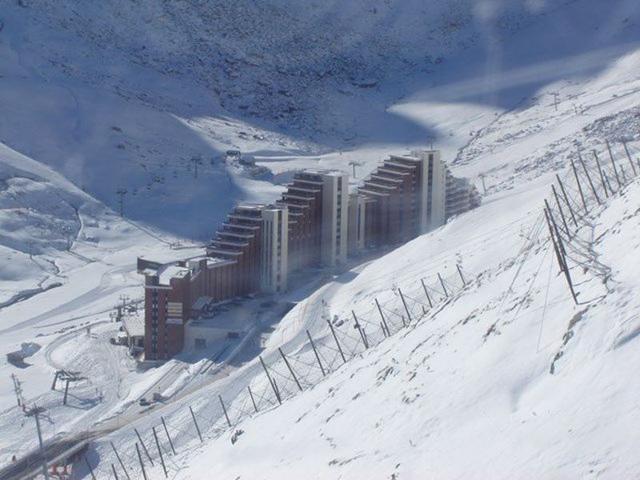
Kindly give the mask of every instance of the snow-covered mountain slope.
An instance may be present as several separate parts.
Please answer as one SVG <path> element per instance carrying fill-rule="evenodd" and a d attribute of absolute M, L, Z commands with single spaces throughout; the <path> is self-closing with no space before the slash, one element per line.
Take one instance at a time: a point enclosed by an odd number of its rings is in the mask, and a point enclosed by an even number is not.
<path fill-rule="evenodd" d="M 288 0 L 215 2 L 143 0 L 124 5 L 118 0 L 79 5 L 75 2 L 50 0 L 9 0 L 0 13 L 0 102 L 5 113 L 0 119 L 0 140 L 14 149 L 52 167 L 116 210 L 119 189 L 126 188 L 125 211 L 130 218 L 144 221 L 182 236 L 206 238 L 236 199 L 268 199 L 274 194 L 268 185 L 245 184 L 221 162 L 221 153 L 230 148 L 262 156 L 296 156 L 352 150 L 357 160 L 361 150 L 383 145 L 396 148 L 448 139 L 435 125 L 391 108 L 402 98 L 426 93 L 431 100 L 476 103 L 492 112 L 512 108 L 540 87 L 562 77 L 565 72 L 599 71 L 637 40 L 637 8 L 630 1 L 564 0 L 560 2 L 447 0 L 442 2 L 398 1 L 301 2 Z M 578 61 L 594 49 L 601 53 L 588 61 Z M 194 161 L 201 161 L 196 179 Z"/>
<path fill-rule="evenodd" d="M 631 446 L 637 438 L 640 412 L 634 402 L 640 387 L 633 374 L 640 311 L 634 274 L 637 264 L 639 183 L 637 179 L 599 207 L 593 198 L 569 253 L 580 304 L 575 305 L 557 265 L 541 212 L 557 172 L 564 179 L 576 209 L 582 208 L 568 159 L 578 160 L 576 145 L 589 166 L 596 163 L 591 151 L 595 148 L 615 184 L 605 140 L 609 141 L 629 183 L 633 172 L 621 142 L 627 140 L 632 162 L 639 160 L 640 51 L 635 50 L 589 73 L 593 58 L 587 58 L 580 72 L 538 90 L 517 108 L 498 110 L 476 103 L 433 98 L 427 90 L 390 108 L 440 130 L 442 147 L 453 159 L 455 172 L 474 178 L 484 174 L 488 191 L 480 208 L 457 218 L 444 227 L 333 279 L 291 311 L 266 341 L 263 357 L 268 364 L 278 361 L 280 345 L 291 358 L 308 350 L 307 328 L 320 345 L 332 341 L 324 320 L 338 316 L 348 325 L 352 311 L 377 322 L 374 300 L 398 302 L 392 287 L 400 287 L 409 298 L 420 298 L 422 277 L 432 281 L 437 272 L 452 274 L 459 263 L 471 283 L 464 293 L 438 312 L 367 352 L 279 407 L 236 423 L 238 412 L 251 412 L 246 385 L 264 386 L 266 382 L 259 362 L 255 360 L 222 380 L 132 424 L 147 438 L 163 414 L 178 449 L 170 468 L 175 478 L 383 478 L 560 478 L 573 477 L 628 478 L 640 473 L 640 466 Z M 137 438 L 124 428 L 96 444 L 90 457 L 104 473 L 113 457 L 107 440 L 114 440 L 123 451 L 132 452 Z M 314 164 L 330 167 L 353 157 L 353 152 L 316 157 Z M 193 406 L 207 440 L 203 447 L 197 438 L 187 406 Z M 226 400 L 235 428 L 227 430 L 217 394 Z M 305 160 L 285 158 L 264 164 L 277 168 L 303 164 Z M 303 362 L 293 364 L 300 375 L 310 375 Z M 368 168 L 375 163 L 374 147 L 367 151 Z M 164 475 L 156 464 L 150 475 Z M 133 455 L 129 468 L 137 469 Z"/>
<path fill-rule="evenodd" d="M 2 255 L 0 270 L 0 381 L 0 456 L 3 464 L 18 445 L 33 445 L 23 426 L 23 414 L 15 406 L 16 401 L 10 374 L 16 374 L 23 383 L 24 396 L 47 408 L 56 430 L 64 426 L 70 430 L 74 424 L 90 424 L 124 399 L 132 383 L 138 379 L 135 364 L 123 348 L 110 345 L 109 339 L 116 336 L 119 326 L 110 321 L 109 315 L 124 293 L 137 303 L 142 297 L 139 277 L 136 273 L 136 256 L 147 254 L 168 258 L 193 254 L 195 249 L 171 250 L 169 244 L 177 239 L 165 235 L 161 237 L 122 218 L 48 167 L 0 144 L 0 251 Z M 54 371 L 61 368 L 79 372 L 88 378 L 74 393 L 84 399 L 82 415 L 75 409 L 62 406 L 58 392 L 49 392 Z M 24 354 L 24 362 L 11 363 L 7 355 L 14 352 Z"/>
<path fill-rule="evenodd" d="M 136 255 L 187 256 L 189 251 L 170 251 L 173 236 L 119 219 L 105 204 L 117 209 L 117 190 L 125 187 L 124 214 L 180 237 L 206 238 L 236 199 L 271 199 L 291 170 L 310 166 L 348 169 L 355 160 L 360 178 L 388 153 L 431 144 L 443 150 L 455 173 L 487 186 L 483 207 L 379 259 L 359 265 L 328 283 L 292 310 L 264 343 L 266 362 L 277 361 L 279 345 L 294 355 L 306 342 L 306 328 L 320 341 L 327 335 L 323 319 L 371 310 L 373 298 L 395 302 L 394 285 L 413 296 L 420 295 L 419 278 L 454 272 L 456 262 L 474 283 L 433 319 L 398 335 L 277 410 L 241 423 L 244 432 L 232 447 L 227 434 L 213 441 L 224 422 L 217 395 L 221 393 L 235 412 L 248 383 L 264 381 L 258 361 L 234 365 L 224 379 L 149 413 L 147 418 L 125 415 L 117 431 L 97 442 L 87 456 L 103 477 L 111 477 L 110 464 L 115 462 L 108 440 L 114 440 L 136 472 L 134 425 L 146 438 L 164 415 L 180 454 L 169 465 L 178 478 L 289 478 L 294 476 L 422 478 L 422 470 L 443 478 L 590 476 L 627 477 L 638 472 L 627 431 L 638 431 L 638 414 L 631 402 L 638 392 L 631 371 L 638 309 L 633 278 L 637 185 L 590 216 L 583 240 L 612 273 L 606 282 L 575 267 L 582 301 L 603 297 L 593 305 L 574 307 L 542 233 L 534 228 L 555 171 L 565 175 L 577 141 L 586 157 L 596 147 L 605 160 L 604 138 L 611 140 L 616 157 L 625 158 L 619 142 L 626 139 L 637 157 L 638 138 L 640 6 L 635 1 L 397 1 L 301 2 L 286 0 L 219 2 L 104 1 L 87 3 L 21 0 L 5 2 L 0 10 L 0 169 L 2 301 L 13 302 L 0 310 L 1 353 L 39 347 L 23 370 L 1 363 L 1 461 L 33 449 L 34 437 L 13 403 L 10 372 L 25 380 L 26 396 L 49 409 L 44 436 L 85 430 L 136 398 L 163 372 L 137 373 L 121 348 L 106 345 L 118 327 L 105 321 L 121 293 L 141 298 L 140 279 L 133 274 Z M 59 392 L 48 392 L 54 368 L 76 369 L 92 379 L 78 387 L 75 407 L 62 407 Z M 220 162 L 220 154 L 231 147 L 250 153 L 271 172 L 258 175 Z M 201 417 L 207 444 L 198 448 L 187 404 Z"/>
<path fill-rule="evenodd" d="M 504 295 L 521 262 L 515 257 L 512 264 L 487 269 L 471 290 L 431 321 L 423 321 L 338 370 L 327 379 L 278 408 L 237 425 L 232 431 L 200 448 L 196 442 L 179 457 L 177 479 L 205 478 L 386 478 L 415 479 L 426 478 L 634 478 L 640 470 L 640 462 L 632 447 L 639 438 L 640 411 L 636 402 L 640 387 L 635 371 L 640 314 L 635 273 L 639 261 L 640 185 L 637 180 L 618 198 L 593 215 L 594 247 L 601 261 L 612 269 L 608 280 L 609 293 L 603 299 L 600 281 L 580 285 L 581 299 L 598 301 L 573 306 L 544 233 L 534 243 L 533 250 L 524 264 L 511 295 Z M 436 239 L 422 239 L 401 249 L 406 257 L 415 258 Z M 397 261 L 392 257 L 375 263 L 388 274 L 397 271 Z M 509 236 L 499 235 L 501 246 L 510 251 Z M 230 441 L 231 433 L 243 430 L 234 443 Z M 463 262 L 469 262 L 469 254 L 462 254 Z"/>

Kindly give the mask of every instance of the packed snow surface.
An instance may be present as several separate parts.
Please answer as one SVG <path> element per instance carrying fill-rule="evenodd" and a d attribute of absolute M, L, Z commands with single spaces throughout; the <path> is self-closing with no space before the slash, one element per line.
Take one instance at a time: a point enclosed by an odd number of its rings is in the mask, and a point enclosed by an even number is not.
<path fill-rule="evenodd" d="M 163 436 L 171 478 L 390 478 L 632 478 L 640 474 L 640 465 L 633 447 L 640 439 L 639 385 L 635 371 L 640 312 L 636 266 L 640 263 L 639 186 L 621 142 L 627 142 L 632 163 L 640 150 L 640 5 L 633 1 L 402 1 L 297 2 L 289 0 L 209 2 L 108 1 L 79 6 L 75 1 L 6 1 L 0 12 L 0 351 L 0 465 L 35 448 L 34 425 L 16 406 L 10 374 L 18 374 L 26 398 L 48 409 L 43 424 L 45 439 L 90 430 L 102 434 L 86 454 L 99 478 L 110 478 L 114 441 L 131 475 L 138 476 L 134 426 L 149 446 L 164 417 L 178 452 L 173 456 Z M 472 179 L 483 194 L 483 206 L 401 247 L 357 260 L 338 276 L 325 271 L 283 300 L 298 303 L 273 329 L 231 346 L 243 355 L 228 363 L 187 356 L 146 372 L 139 371 L 124 347 L 109 344 L 120 332 L 109 316 L 125 294 L 137 306 L 144 293 L 134 267 L 136 256 L 165 260 L 202 254 L 190 239 L 206 239 L 236 200 L 273 200 L 294 170 L 307 167 L 356 170 L 357 183 L 388 154 L 432 146 L 440 149 L 455 174 Z M 567 246 L 579 302 L 575 305 L 557 263 L 541 211 L 557 173 L 566 182 L 580 226 Z M 310 384 L 298 395 L 293 382 L 277 377 L 288 398 L 281 407 L 265 409 L 270 389 L 255 353 L 274 366 L 281 347 L 289 356 L 310 355 L 307 329 L 332 361 L 326 380 L 300 363 L 293 365 Z M 325 321 L 335 319 L 341 334 L 358 338 L 350 323 L 352 310 L 359 314 L 373 340 L 377 321 L 374 299 L 393 312 L 398 333 L 365 352 L 349 344 L 356 357 L 342 367 L 328 348 L 332 340 Z M 577 148 L 591 169 L 595 166 L 594 149 L 607 168 L 616 193 L 598 204 L 586 188 L 590 212 L 583 214 L 569 159 L 578 162 Z M 403 329 L 398 291 L 402 289 L 414 314 L 425 304 L 420 279 L 437 288 L 437 273 L 455 279 L 459 264 L 469 284 L 447 297 L 432 291 L 440 306 Z M 70 405 L 62 406 L 60 390 L 49 390 L 55 369 L 77 370 L 85 379 L 72 388 Z M 280 318 L 255 299 L 247 304 L 256 320 Z M 261 413 L 250 417 L 247 385 L 260 392 Z M 175 397 L 146 410 L 137 401 L 154 393 Z M 605 139 L 621 168 L 623 187 L 617 187 Z M 254 166 L 225 160 L 225 151 L 239 149 Z M 228 429 L 217 395 L 224 398 L 234 426 Z M 205 444 L 196 435 L 188 406 L 200 422 Z M 74 478 L 91 478 L 83 462 L 74 467 Z M 158 462 L 146 467 L 151 479 L 164 476 Z M 21 351 L 22 365 L 11 364 L 5 354 Z"/>

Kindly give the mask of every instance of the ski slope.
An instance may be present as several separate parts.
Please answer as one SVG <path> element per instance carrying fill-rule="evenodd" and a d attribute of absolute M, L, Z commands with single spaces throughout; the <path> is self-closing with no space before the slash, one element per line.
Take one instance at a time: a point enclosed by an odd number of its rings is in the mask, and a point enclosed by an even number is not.
<path fill-rule="evenodd" d="M 78 8 L 73 2 L 21 0 L 0 11 L 0 256 L 0 432 L 0 464 L 35 448 L 33 426 L 15 406 L 10 373 L 23 380 L 25 397 L 48 409 L 44 438 L 104 430 L 86 456 L 102 479 L 111 476 L 111 441 L 118 445 L 131 472 L 138 476 L 134 426 L 148 442 L 164 416 L 179 452 L 169 460 L 172 478 L 423 478 L 426 474 L 440 478 L 630 478 L 640 470 L 632 450 L 638 425 L 634 345 L 638 329 L 637 280 L 637 182 L 591 213 L 579 235 L 590 255 L 587 271 L 574 264 L 582 305 L 574 307 L 542 226 L 541 207 L 556 173 L 570 179 L 568 158 L 577 159 L 577 145 L 590 163 L 592 148 L 607 162 L 605 139 L 611 140 L 615 157 L 624 160 L 623 140 L 637 159 L 640 131 L 640 9 L 634 1 L 478 2 L 450 0 L 426 8 L 424 2 L 326 2 L 309 7 L 299 2 L 136 2 L 126 9 L 113 0 Z M 471 178 L 485 194 L 481 208 L 382 256 L 364 259 L 336 277 L 320 271 L 318 289 L 307 284 L 291 296 L 298 304 L 273 330 L 262 332 L 262 345 L 189 388 L 201 365 L 182 358 L 147 372 L 138 372 L 123 348 L 107 344 L 119 329 L 108 318 L 123 293 L 135 301 L 142 298 L 141 278 L 134 273 L 136 256 L 167 259 L 198 254 L 199 248 L 170 249 L 172 244 L 206 239 L 236 200 L 272 200 L 296 168 L 356 168 L 357 183 L 387 154 L 431 146 L 441 149 L 455 175 Z M 280 347 L 289 354 L 308 353 L 307 330 L 321 343 L 329 340 L 325 321 L 336 316 L 348 325 L 351 309 L 367 318 L 375 313 L 373 301 L 398 306 L 397 287 L 415 299 L 421 294 L 420 279 L 433 283 L 437 273 L 455 277 L 458 264 L 471 284 L 432 318 L 399 333 L 278 408 L 255 416 L 227 431 L 217 395 L 222 395 L 233 413 L 246 408 L 246 385 L 267 386 L 256 353 L 273 365 Z M 55 368 L 76 369 L 89 378 L 72 392 L 72 407 L 61 406 L 61 393 L 48 390 Z M 135 402 L 151 391 L 178 392 L 173 400 L 144 413 Z M 227 148 L 252 154 L 260 168 L 252 171 L 221 161 Z M 4 353 L 33 350 L 22 370 L 6 362 Z M 201 419 L 206 443 L 199 446 L 188 407 Z M 117 214 L 119 189 L 126 189 L 123 220 Z M 90 478 L 84 464 L 76 464 L 73 478 Z M 158 463 L 147 471 L 152 478 L 163 476 Z"/>
<path fill-rule="evenodd" d="M 446 226 L 336 277 L 290 311 L 267 340 L 262 355 L 268 365 L 278 362 L 278 346 L 292 357 L 309 350 L 306 329 L 324 346 L 331 340 L 324 321 L 338 315 L 348 330 L 352 309 L 365 318 L 375 314 L 374 298 L 385 304 L 397 299 L 396 286 L 415 299 L 420 293 L 420 278 L 432 282 L 436 274 L 451 275 L 460 264 L 471 285 L 438 312 L 370 350 L 279 407 L 238 421 L 237 412 L 248 414 L 246 386 L 269 392 L 260 362 L 254 360 L 219 382 L 133 424 L 150 443 L 150 427 L 161 428 L 160 415 L 164 416 L 177 449 L 169 467 L 172 478 L 193 479 L 209 476 L 220 478 L 422 478 L 426 475 L 447 478 L 631 477 L 640 471 L 632 446 L 640 417 L 634 402 L 639 386 L 632 373 L 636 355 L 632 347 L 640 316 L 633 273 L 637 264 L 639 180 L 635 180 L 599 207 L 594 203 L 580 227 L 571 255 L 579 302 L 576 306 L 557 265 L 541 212 L 557 172 L 566 181 L 576 209 L 580 206 L 577 189 L 568 186 L 572 175 L 569 159 L 577 160 L 577 145 L 590 166 L 595 163 L 590 150 L 595 149 L 604 163 L 609 162 L 605 139 L 612 143 L 612 152 L 626 171 L 627 184 L 633 175 L 620 141 L 628 141 L 633 161 L 639 161 L 638 123 L 640 51 L 624 55 L 598 74 L 573 77 L 537 92 L 524 106 L 495 114 L 479 106 L 450 106 L 418 95 L 392 107 L 452 131 L 450 149 L 458 142 L 454 172 L 477 179 L 483 174 L 488 188 L 481 207 L 449 222 Z M 125 428 L 98 442 L 88 458 L 104 473 L 113 455 L 107 442 L 114 441 L 130 458 L 129 469 L 139 471 L 133 451 L 136 439 Z M 194 408 L 207 442 L 200 446 L 188 408 Z M 217 395 L 224 396 L 234 427 L 228 429 Z M 323 165 L 339 164 L 340 157 L 356 158 L 345 152 L 320 159 Z M 301 364 L 295 363 L 302 378 L 314 375 Z M 160 466 L 147 466 L 150 475 L 163 475 Z M 550 92 L 561 92 L 557 110 Z M 296 388 L 291 381 L 285 386 L 293 396 Z M 303 162 L 284 157 L 280 162 Z M 79 464 L 78 477 L 87 474 Z"/>

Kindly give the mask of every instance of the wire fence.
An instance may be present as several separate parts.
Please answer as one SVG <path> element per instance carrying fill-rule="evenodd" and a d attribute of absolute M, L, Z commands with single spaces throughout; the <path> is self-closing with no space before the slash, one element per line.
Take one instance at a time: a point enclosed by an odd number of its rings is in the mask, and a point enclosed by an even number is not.
<path fill-rule="evenodd" d="M 361 356 L 367 350 L 380 344 L 388 338 L 428 317 L 435 317 L 443 306 L 459 296 L 470 285 L 458 264 L 455 273 L 448 276 L 438 274 L 430 282 L 423 279 L 413 285 L 392 288 L 385 300 L 374 299 L 368 309 L 345 311 L 331 318 L 323 318 L 326 326 L 314 335 L 306 331 L 307 341 L 290 352 L 279 347 L 270 360 L 260 357 L 256 367 L 219 394 L 217 402 L 195 402 L 173 413 L 170 420 L 160 416 L 156 424 L 146 430 L 132 429 L 119 446 L 111 443 L 104 449 L 98 463 L 85 456 L 79 467 L 86 466 L 86 475 L 93 479 L 149 479 L 147 470 L 160 465 L 166 479 L 181 470 L 179 453 L 229 432 L 233 443 L 242 433 L 239 425 L 249 417 L 278 407 L 301 392 L 312 387 L 346 363 Z"/>
<path fill-rule="evenodd" d="M 570 167 L 562 179 L 558 174 L 551 188 L 551 194 L 544 202 L 544 217 L 559 267 L 565 277 L 575 303 L 580 304 L 596 301 L 609 291 L 607 283 L 611 276 L 611 269 L 600 261 L 594 247 L 595 215 L 640 174 L 640 150 L 637 145 L 627 142 L 612 144 L 608 140 L 599 148 L 587 153 L 577 149 L 575 155 L 569 158 Z M 599 280 L 605 290 L 601 295 L 588 299 L 580 298 L 580 288 L 595 278 Z"/>
<path fill-rule="evenodd" d="M 183 468 L 179 453 L 229 432 L 234 443 L 241 434 L 240 424 L 249 417 L 278 407 L 301 392 L 312 387 L 345 364 L 394 335 L 429 317 L 434 317 L 449 302 L 455 299 L 478 279 L 468 282 L 460 265 L 456 265 L 456 271 L 447 277 L 437 273 L 428 280 L 421 278 L 410 285 L 395 286 L 364 309 L 346 310 L 332 318 L 316 315 L 312 322 L 323 321 L 327 324 L 323 329 L 315 329 L 314 337 L 307 329 L 307 341 L 290 352 L 280 348 L 267 358 L 260 357 L 258 362 L 218 393 L 217 402 L 195 397 L 192 404 L 173 411 L 170 420 L 160 415 L 153 425 L 145 430 L 131 429 L 117 445 L 110 442 L 97 461 L 86 454 L 78 465 L 86 468 L 86 475 L 93 479 L 148 479 L 148 469 L 160 466 L 166 478 L 174 475 Z M 578 151 L 570 159 L 570 168 L 563 176 L 557 175 L 550 197 L 545 200 L 545 213 L 537 218 L 522 253 L 526 257 L 532 249 L 532 241 L 542 232 L 546 222 L 560 268 L 564 272 L 575 300 L 579 303 L 576 278 L 591 273 L 606 281 L 610 274 L 608 267 L 600 262 L 593 248 L 593 238 L 584 238 L 584 232 L 594 228 L 593 215 L 610 198 L 616 195 L 640 173 L 639 148 L 628 143 L 613 146 L 606 141 L 603 151 L 594 150 L 588 155 Z M 516 278 L 525 260 L 520 258 Z M 618 157 L 613 153 L 618 146 Z"/>

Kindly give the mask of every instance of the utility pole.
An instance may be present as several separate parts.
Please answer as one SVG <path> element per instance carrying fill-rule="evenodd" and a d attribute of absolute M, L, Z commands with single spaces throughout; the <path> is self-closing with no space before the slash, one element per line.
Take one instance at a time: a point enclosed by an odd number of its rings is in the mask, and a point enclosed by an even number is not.
<path fill-rule="evenodd" d="M 122 307 L 125 308 L 130 298 L 129 296 L 125 294 L 121 294 L 119 297 L 122 303 Z"/>
<path fill-rule="evenodd" d="M 119 188 L 116 192 L 116 193 L 119 197 L 119 212 L 121 217 L 123 217 L 124 197 L 127 193 L 127 189 L 123 188 Z"/>
<path fill-rule="evenodd" d="M 42 460 L 42 473 L 45 479 L 45 480 L 49 480 L 49 476 L 47 466 L 47 462 L 45 456 L 40 420 L 39 415 L 45 411 L 45 409 L 41 407 L 35 405 L 30 408 L 25 408 L 25 415 L 28 417 L 34 417 L 36 425 L 37 433 L 39 442 L 39 446 Z"/>
<path fill-rule="evenodd" d="M 23 397 L 23 393 L 21 383 L 18 378 L 15 374 L 11 374 L 12 379 L 14 387 L 14 391 L 16 395 L 17 403 L 17 405 L 23 409 L 24 411 L 25 407 L 25 402 Z"/>
<path fill-rule="evenodd" d="M 356 171 L 356 166 L 359 166 L 363 164 L 360 162 L 355 161 L 351 161 L 350 160 L 349 165 L 351 165 L 353 169 L 353 177 L 356 178 L 357 178 Z"/>
<path fill-rule="evenodd" d="M 483 192 L 486 196 L 487 191 L 486 188 L 485 179 L 485 175 L 484 173 L 479 175 L 480 176 L 483 188 Z"/>
<path fill-rule="evenodd" d="M 202 159 L 199 157 L 192 157 L 191 160 L 192 163 L 193 161 L 194 169 L 194 178 L 197 179 L 198 177 L 198 166 L 202 164 Z"/>

